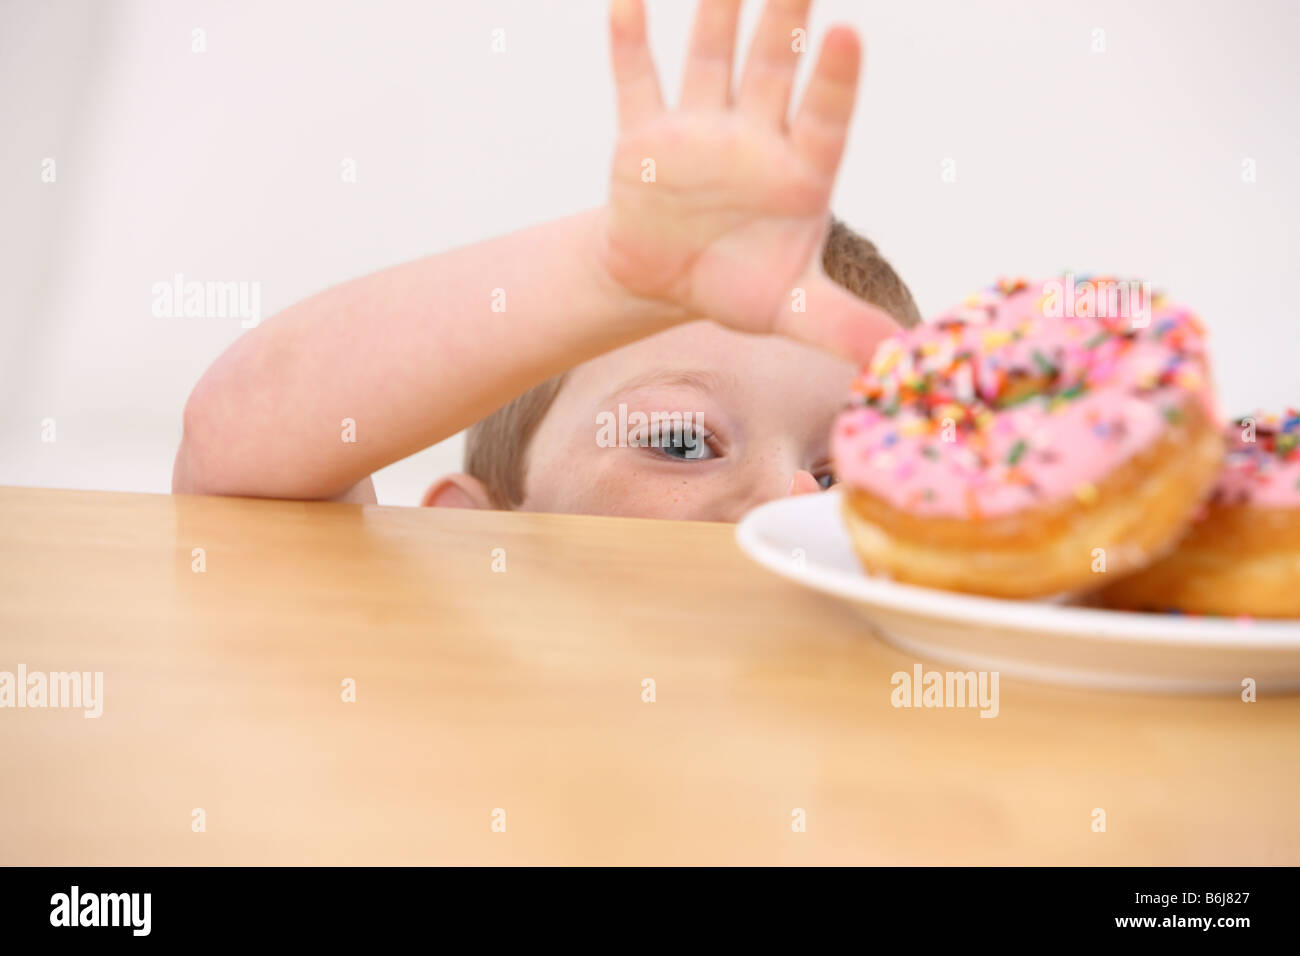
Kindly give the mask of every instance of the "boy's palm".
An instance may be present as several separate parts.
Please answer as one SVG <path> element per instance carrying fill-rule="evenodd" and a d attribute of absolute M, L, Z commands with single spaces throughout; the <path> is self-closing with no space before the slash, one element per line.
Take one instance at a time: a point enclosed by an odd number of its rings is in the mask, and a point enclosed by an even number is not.
<path fill-rule="evenodd" d="M 865 361 L 879 338 L 897 328 L 886 313 L 852 296 L 825 276 L 819 262 L 829 220 L 828 202 L 843 149 L 855 93 L 860 57 L 856 36 L 844 27 L 830 32 L 799 110 L 788 125 L 785 118 L 799 54 L 792 49 L 793 31 L 803 28 L 810 0 L 768 0 L 737 95 L 731 98 L 731 63 L 740 0 L 700 0 L 678 111 L 665 111 L 646 41 L 641 0 L 614 0 L 611 17 L 614 70 L 619 95 L 620 137 L 615 153 L 605 236 L 606 268 L 615 281 L 637 296 L 657 300 L 742 331 L 783 333 Z"/>

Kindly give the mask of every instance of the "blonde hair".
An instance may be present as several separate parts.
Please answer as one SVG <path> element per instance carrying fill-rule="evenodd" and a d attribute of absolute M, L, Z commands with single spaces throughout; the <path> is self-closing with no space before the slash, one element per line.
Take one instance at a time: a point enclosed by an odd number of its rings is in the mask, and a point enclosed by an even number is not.
<path fill-rule="evenodd" d="M 517 508 L 523 501 L 528 449 L 533 435 L 564 383 L 567 373 L 561 373 L 522 394 L 468 429 L 464 457 L 464 471 L 484 484 L 496 507 L 506 509 Z M 823 269 L 832 280 L 857 296 L 885 310 L 906 329 L 918 324 L 922 319 L 909 289 L 872 242 L 833 217 L 822 255 Z"/>

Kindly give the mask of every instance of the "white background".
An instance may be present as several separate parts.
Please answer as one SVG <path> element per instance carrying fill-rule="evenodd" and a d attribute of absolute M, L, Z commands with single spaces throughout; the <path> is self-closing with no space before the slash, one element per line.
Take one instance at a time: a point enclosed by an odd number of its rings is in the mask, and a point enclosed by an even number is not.
<path fill-rule="evenodd" d="M 601 202 L 614 133 L 604 0 L 410 0 L 406 2 L 0 0 L 0 484 L 167 491 L 184 399 L 203 370 L 241 331 L 238 320 L 158 319 L 151 314 L 151 286 L 181 271 L 188 279 L 261 282 L 263 317 L 345 278 L 560 216 Z M 1038 276 L 1065 269 L 1141 275 L 1197 309 L 1210 324 L 1224 411 L 1300 404 L 1294 265 L 1300 252 L 1298 5 L 1284 0 L 1078 2 L 979 0 L 823 0 L 813 8 L 814 49 L 826 24 L 844 20 L 859 27 L 868 48 L 866 82 L 832 208 L 879 244 L 931 315 L 1000 275 Z M 381 503 L 413 504 L 433 476 L 459 467 L 459 437 L 382 471 L 376 481 Z M 667 97 L 675 99 L 693 2 L 649 0 L 652 39 Z M 756 24 L 759 3 L 745 7 L 743 44 Z M 41 162 L 56 159 L 57 182 L 41 183 Z M 57 442 L 41 443 L 44 418 L 56 419 Z M 207 53 L 191 52 L 193 29 L 206 30 Z M 492 29 L 506 30 L 506 53 L 491 52 Z M 356 161 L 357 183 L 340 179 L 343 158 Z M 1254 160 L 1257 182 L 1242 182 L 1246 159 Z M 947 159 L 955 162 L 956 182 L 940 178 Z"/>

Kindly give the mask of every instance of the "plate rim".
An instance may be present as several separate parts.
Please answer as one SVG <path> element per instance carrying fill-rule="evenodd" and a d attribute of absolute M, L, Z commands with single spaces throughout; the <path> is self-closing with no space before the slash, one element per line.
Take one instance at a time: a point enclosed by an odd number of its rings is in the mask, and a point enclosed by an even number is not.
<path fill-rule="evenodd" d="M 1203 616 L 1163 615 L 1072 606 L 967 594 L 918 586 L 870 576 L 860 570 L 854 573 L 810 561 L 800 567 L 762 535 L 773 515 L 793 511 L 835 509 L 838 522 L 842 496 L 839 488 L 820 493 L 780 498 L 755 507 L 742 516 L 734 531 L 738 546 L 747 557 L 776 574 L 820 592 L 876 608 L 955 623 L 1039 631 L 1081 639 L 1240 649 L 1247 648 L 1300 651 L 1300 620 L 1248 619 Z"/>

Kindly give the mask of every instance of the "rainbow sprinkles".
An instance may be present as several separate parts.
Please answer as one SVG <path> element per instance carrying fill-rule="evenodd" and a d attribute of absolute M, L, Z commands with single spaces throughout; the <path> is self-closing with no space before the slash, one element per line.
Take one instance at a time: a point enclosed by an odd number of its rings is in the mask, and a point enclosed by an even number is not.
<path fill-rule="evenodd" d="M 1072 301 L 1125 302 L 1124 309 L 1092 308 L 1058 316 L 1062 278 L 1032 284 L 1022 279 L 1003 280 L 969 297 L 962 305 L 913 330 L 885 341 L 854 384 L 855 403 L 838 418 L 832 434 L 832 453 L 839 479 L 913 515 L 974 519 L 1007 515 L 1072 498 L 1088 505 L 1097 499 L 1099 482 L 1116 467 L 1161 439 L 1196 403 L 1209 419 L 1217 420 L 1208 376 L 1202 323 L 1189 309 L 1169 302 L 1147 284 L 1109 277 L 1065 277 L 1073 290 L 1087 283 L 1096 295 L 1075 297 Z"/>
<path fill-rule="evenodd" d="M 1214 492 L 1214 502 L 1228 505 L 1246 505 L 1269 508 L 1300 508 L 1300 410 L 1288 409 L 1284 415 L 1257 413 L 1230 423 L 1226 431 L 1227 449 L 1225 464 Z"/>

